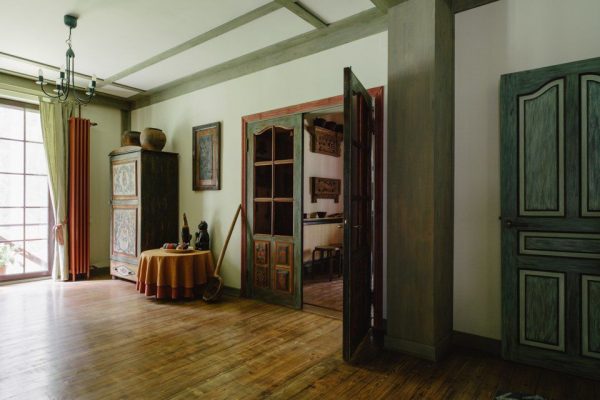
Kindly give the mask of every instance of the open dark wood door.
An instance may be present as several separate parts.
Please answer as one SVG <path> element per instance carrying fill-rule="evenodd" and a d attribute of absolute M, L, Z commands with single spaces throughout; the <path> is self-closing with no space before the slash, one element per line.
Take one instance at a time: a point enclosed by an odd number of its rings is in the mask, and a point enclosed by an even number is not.
<path fill-rule="evenodd" d="M 363 353 L 369 348 L 370 334 L 372 323 L 372 298 L 371 294 L 372 282 L 372 209 L 373 205 L 372 186 L 372 136 L 374 125 L 373 101 L 370 95 L 348 67 L 344 69 L 344 207 L 345 214 L 344 229 L 344 292 L 343 327 L 343 356 L 346 361 L 355 361 L 363 357 Z"/>

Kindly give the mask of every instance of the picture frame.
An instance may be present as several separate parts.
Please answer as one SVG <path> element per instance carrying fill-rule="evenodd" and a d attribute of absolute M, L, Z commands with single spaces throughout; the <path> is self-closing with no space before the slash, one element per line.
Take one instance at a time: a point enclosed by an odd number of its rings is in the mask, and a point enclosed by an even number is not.
<path fill-rule="evenodd" d="M 213 123 L 192 127 L 193 149 L 193 191 L 208 190 L 220 190 L 220 152 L 221 122 L 215 122 Z"/>

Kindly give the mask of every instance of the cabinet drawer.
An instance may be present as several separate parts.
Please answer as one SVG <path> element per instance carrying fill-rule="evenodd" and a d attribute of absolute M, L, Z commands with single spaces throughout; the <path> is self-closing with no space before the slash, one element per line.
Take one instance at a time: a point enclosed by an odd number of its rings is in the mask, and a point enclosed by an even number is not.
<path fill-rule="evenodd" d="M 110 265 L 110 272 L 113 276 L 135 282 L 137 281 L 138 266 L 126 263 L 111 260 Z"/>

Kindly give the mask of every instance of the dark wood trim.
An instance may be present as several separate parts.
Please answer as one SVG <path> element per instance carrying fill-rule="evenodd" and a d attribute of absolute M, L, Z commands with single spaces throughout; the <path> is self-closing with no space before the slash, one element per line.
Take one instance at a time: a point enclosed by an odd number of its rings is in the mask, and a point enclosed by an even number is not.
<path fill-rule="evenodd" d="M 375 115 L 375 174 L 375 225 L 373 249 L 374 263 L 374 327 L 379 330 L 383 330 L 383 230 L 382 226 L 383 196 L 383 164 L 384 86 L 368 89 L 369 94 L 374 97 L 376 110 Z M 242 206 L 241 247 L 241 296 L 247 296 L 247 283 L 247 247 L 246 238 L 248 227 L 246 216 L 247 196 L 246 176 L 247 152 L 246 129 L 247 123 L 262 120 L 300 113 L 306 113 L 343 105 L 343 95 L 335 96 L 263 112 L 242 117 L 242 197 L 241 202 Z"/>
<path fill-rule="evenodd" d="M 383 202 L 384 194 L 383 190 L 384 180 L 384 166 L 383 162 L 384 156 L 384 88 L 379 86 L 377 93 L 371 93 L 375 101 L 375 126 L 374 149 L 375 155 L 374 166 L 375 170 L 374 183 L 374 194 L 375 198 L 374 211 L 374 222 L 373 243 L 373 257 L 374 291 L 373 295 L 374 311 L 374 331 L 385 332 L 385 327 L 383 321 L 383 221 Z"/>
<path fill-rule="evenodd" d="M 452 9 L 455 14 L 461 12 L 465 11 L 485 5 L 491 3 L 498 1 L 499 0 L 453 0 L 452 5 Z"/>
<path fill-rule="evenodd" d="M 459 347 L 471 349 L 487 353 L 496 357 L 501 357 L 501 340 L 489 338 L 464 332 L 454 331 L 452 337 L 452 347 Z"/>
<path fill-rule="evenodd" d="M 240 289 L 227 286 L 224 286 L 223 289 L 223 295 L 231 297 L 241 297 L 241 291 Z"/>

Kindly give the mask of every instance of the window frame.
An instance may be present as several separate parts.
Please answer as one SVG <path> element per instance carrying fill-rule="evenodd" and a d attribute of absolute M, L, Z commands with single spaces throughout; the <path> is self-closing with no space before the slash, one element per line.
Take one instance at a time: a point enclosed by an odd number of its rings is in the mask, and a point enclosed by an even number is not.
<path fill-rule="evenodd" d="M 2 140 L 7 140 L 22 143 L 24 148 L 22 173 L 9 173 L 1 172 L 2 175 L 15 175 L 22 176 L 24 181 L 23 188 L 23 203 L 22 207 L 0 206 L 0 209 L 19 208 L 23 208 L 23 220 L 21 224 L 0 224 L 6 226 L 21 226 L 23 229 L 22 239 L 17 241 L 24 243 L 24 249 L 27 249 L 26 242 L 39 241 L 44 239 L 26 239 L 26 227 L 30 225 L 44 225 L 42 224 L 26 224 L 25 216 L 27 209 L 44 208 L 46 207 L 26 207 L 26 187 L 25 180 L 27 176 L 41 176 L 43 175 L 27 173 L 26 168 L 27 158 L 25 149 L 26 143 L 40 143 L 27 140 L 26 131 L 27 127 L 26 118 L 26 114 L 27 110 L 35 110 L 39 112 L 39 105 L 31 103 L 23 102 L 4 98 L 0 98 L 0 107 L 4 107 L 15 108 L 23 110 L 24 125 L 23 126 L 23 139 L 18 139 L 2 138 Z M 54 215 L 49 188 L 48 191 L 47 199 L 48 219 L 47 252 L 48 255 L 47 270 L 32 272 L 25 272 L 17 274 L 4 275 L 0 275 L 0 282 L 15 281 L 43 277 L 47 277 L 51 275 L 54 253 Z M 15 242 L 14 240 L 0 240 L 0 243 L 10 243 Z M 25 259 L 25 253 L 21 256 Z M 25 262 L 23 267 L 25 270 Z"/>

